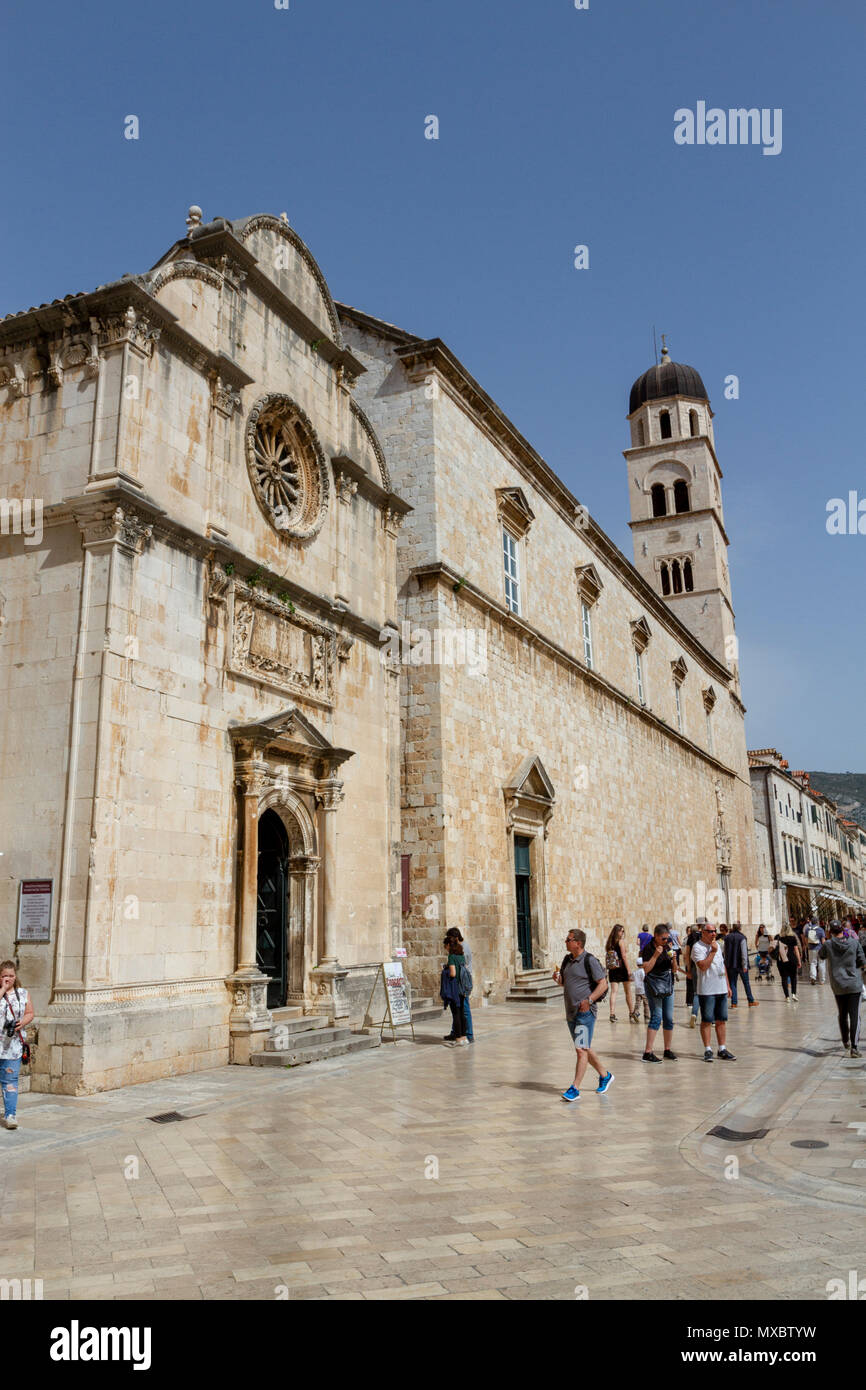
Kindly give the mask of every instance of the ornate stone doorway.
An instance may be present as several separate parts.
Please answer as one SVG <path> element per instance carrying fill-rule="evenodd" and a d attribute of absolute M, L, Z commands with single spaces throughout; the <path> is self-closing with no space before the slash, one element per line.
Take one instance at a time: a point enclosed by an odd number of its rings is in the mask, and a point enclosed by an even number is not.
<path fill-rule="evenodd" d="M 230 1022 L 233 1061 L 245 1062 L 263 1045 L 271 1023 L 271 1010 L 287 1004 L 329 1016 L 334 1021 L 348 1013 L 342 988 L 347 972 L 339 966 L 336 912 L 337 857 L 335 819 L 344 794 L 336 773 L 353 752 L 333 746 L 296 707 L 259 721 L 231 727 L 239 801 L 239 882 L 237 967 L 227 981 L 235 999 Z"/>
<path fill-rule="evenodd" d="M 545 850 L 549 824 L 554 813 L 555 795 L 552 783 L 538 756 L 529 756 L 523 759 L 503 788 L 506 814 L 506 831 L 511 840 L 510 856 L 514 886 L 514 911 L 513 968 L 515 977 L 526 971 L 548 968 L 550 958 L 546 895 L 546 873 Z"/>

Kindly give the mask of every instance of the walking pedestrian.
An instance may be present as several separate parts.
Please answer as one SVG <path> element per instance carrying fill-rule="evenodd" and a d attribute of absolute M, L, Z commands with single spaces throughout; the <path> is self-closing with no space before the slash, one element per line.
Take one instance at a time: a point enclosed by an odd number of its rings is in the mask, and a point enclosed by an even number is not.
<path fill-rule="evenodd" d="M 866 924 L 864 924 L 863 919 L 858 919 L 858 940 L 866 955 Z M 862 992 L 862 997 L 866 999 L 866 981 L 864 981 Z"/>
<path fill-rule="evenodd" d="M 731 992 L 725 967 L 723 954 L 718 942 L 716 929 L 707 923 L 702 929 L 701 938 L 692 949 L 692 957 L 698 969 L 697 985 L 701 1010 L 701 1035 L 704 1046 L 704 1061 L 712 1062 L 711 1030 L 714 1024 L 718 1048 L 717 1054 L 720 1060 L 731 1061 L 737 1060 L 726 1046 L 726 1030 L 728 998 Z"/>
<path fill-rule="evenodd" d="M 759 1006 L 752 993 L 749 977 L 749 962 L 748 943 L 738 921 L 724 939 L 724 959 L 731 990 L 731 1009 L 738 1008 L 737 991 L 738 982 L 742 980 L 748 1002 L 748 1008 Z"/>
<path fill-rule="evenodd" d="M 777 935 L 771 955 L 777 963 L 786 1005 L 791 999 L 795 1005 L 799 1003 L 797 991 L 798 972 L 801 964 L 801 955 L 800 946 L 793 928 L 789 925 L 784 928 L 783 934 Z"/>
<path fill-rule="evenodd" d="M 609 1002 L 610 1022 L 616 1022 L 615 1003 L 618 986 L 623 985 L 630 1022 L 639 1022 L 635 1007 L 630 973 L 625 953 L 625 927 L 617 923 L 611 931 L 607 940 L 605 961 L 610 987 L 610 998 Z"/>
<path fill-rule="evenodd" d="M 562 1099 L 569 1102 L 580 1100 L 580 1086 L 588 1065 L 592 1065 L 600 1077 L 595 1093 L 604 1094 L 615 1079 L 614 1074 L 603 1066 L 598 1056 L 592 1048 L 592 1040 L 597 1014 L 597 1003 L 607 992 L 605 972 L 598 960 L 585 950 L 586 932 L 574 928 L 568 934 L 565 941 L 567 952 L 559 968 L 552 973 L 555 982 L 563 986 L 566 1019 L 576 1052 L 576 1065 L 573 1083 L 562 1095 Z"/>
<path fill-rule="evenodd" d="M 471 975 L 472 967 L 472 951 L 466 944 L 465 940 L 458 928 L 449 928 L 446 934 L 446 940 L 454 940 L 462 944 L 465 964 Z M 463 1000 L 463 1011 L 465 1030 L 465 1035 L 469 1044 L 474 1043 L 474 1028 L 469 999 L 469 995 L 464 995 Z M 444 1041 L 454 1041 L 453 1031 L 445 1037 Z"/>
<path fill-rule="evenodd" d="M 683 965 L 686 975 L 686 1006 L 691 1008 L 689 1026 L 693 1029 L 696 1025 L 699 1012 L 699 997 L 696 990 L 696 968 L 691 958 L 691 950 L 695 943 L 700 939 L 701 927 L 706 922 L 706 918 L 700 917 L 695 926 L 689 929 L 686 940 L 686 944 L 683 957 Z"/>
<path fill-rule="evenodd" d="M 17 1106 L 20 1066 L 29 1059 L 29 1048 L 24 1030 L 35 1014 L 27 990 L 20 985 L 14 960 L 0 961 L 0 1086 L 2 1090 L 5 1128 L 9 1130 L 18 1129 Z"/>
<path fill-rule="evenodd" d="M 634 1021 L 639 1023 L 638 1010 L 638 1002 L 641 1004 L 644 1022 L 648 1023 L 650 1016 L 645 987 L 645 974 L 641 960 L 637 959 L 634 974 L 635 996 L 635 1004 Z"/>
<path fill-rule="evenodd" d="M 664 1045 L 664 1060 L 678 1060 L 672 1049 L 674 994 L 674 983 L 678 967 L 668 928 L 664 923 L 655 927 L 652 942 L 642 950 L 645 974 L 645 987 L 651 1012 L 647 1031 L 643 1062 L 656 1063 L 662 1061 L 654 1054 L 653 1047 L 658 1029 L 662 1025 Z"/>
<path fill-rule="evenodd" d="M 866 956 L 858 940 L 844 937 L 841 924 L 833 921 L 830 925 L 830 935 L 818 948 L 820 961 L 829 963 L 831 988 L 836 999 L 839 1027 L 843 1047 L 855 1060 L 861 1056 L 858 1049 L 859 1037 L 859 1016 L 862 986 L 866 969 Z"/>
<path fill-rule="evenodd" d="M 467 977 L 467 970 L 462 943 L 450 936 L 446 936 L 443 943 L 448 954 L 446 963 L 443 967 L 440 986 L 440 995 L 444 1006 L 450 1007 L 452 1016 L 452 1030 L 450 1035 L 444 1039 L 444 1045 L 452 1047 L 461 1047 L 468 1046 L 464 1010 L 464 1001 L 471 989 L 471 976 Z"/>
<path fill-rule="evenodd" d="M 819 957 L 819 949 L 827 937 L 824 928 L 811 919 L 805 926 L 805 936 L 808 953 L 810 980 L 813 986 L 817 984 L 819 979 L 821 984 L 825 984 L 827 968 L 825 957 Z"/>
<path fill-rule="evenodd" d="M 772 981 L 771 959 L 772 939 L 765 925 L 760 923 L 756 938 L 755 944 L 757 968 L 758 972 L 757 979 L 767 982 Z"/>

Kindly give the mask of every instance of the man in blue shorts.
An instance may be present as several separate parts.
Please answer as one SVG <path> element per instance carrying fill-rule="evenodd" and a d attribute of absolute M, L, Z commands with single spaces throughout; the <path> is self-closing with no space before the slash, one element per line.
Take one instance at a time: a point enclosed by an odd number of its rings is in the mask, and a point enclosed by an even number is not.
<path fill-rule="evenodd" d="M 696 987 L 701 1009 L 701 1020 L 700 1029 L 704 1047 L 704 1060 L 711 1063 L 714 1059 L 711 1043 L 711 1027 L 715 1025 L 719 1060 L 736 1061 L 735 1056 L 726 1048 L 726 1025 L 728 1014 L 728 999 L 731 993 L 723 953 L 718 944 L 716 928 L 708 923 L 702 926 L 701 939 L 695 943 L 691 951 L 691 960 L 696 968 Z"/>
<path fill-rule="evenodd" d="M 563 985 L 566 1019 L 576 1050 L 576 1066 L 573 1084 L 561 1095 L 564 1101 L 580 1100 L 580 1084 L 589 1063 L 600 1075 L 596 1094 L 604 1094 L 615 1079 L 614 1075 L 603 1066 L 591 1045 L 597 1015 L 596 1002 L 607 990 L 605 971 L 598 960 L 585 950 L 586 933 L 576 929 L 569 932 L 565 942 L 568 952 L 559 968 L 552 973 L 555 983 Z"/>

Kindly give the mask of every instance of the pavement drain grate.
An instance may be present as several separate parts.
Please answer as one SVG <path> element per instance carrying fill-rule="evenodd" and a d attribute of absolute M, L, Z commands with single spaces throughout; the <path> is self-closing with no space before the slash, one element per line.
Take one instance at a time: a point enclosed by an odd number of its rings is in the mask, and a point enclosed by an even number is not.
<path fill-rule="evenodd" d="M 744 1142 L 764 1138 L 770 1131 L 764 1128 L 746 1132 L 732 1130 L 724 1126 L 716 1126 L 708 1132 L 709 1136 L 718 1137 L 730 1142 Z"/>
<path fill-rule="evenodd" d="M 182 1121 L 190 1117 L 182 1115 L 175 1111 L 173 1112 L 166 1112 L 155 1116 L 147 1117 L 153 1122 L 162 1124 L 165 1123 Z"/>
<path fill-rule="evenodd" d="M 817 1149 L 829 1147 L 829 1142 L 811 1139 L 805 1139 L 807 1140 L 791 1141 L 791 1147 L 803 1149 Z"/>

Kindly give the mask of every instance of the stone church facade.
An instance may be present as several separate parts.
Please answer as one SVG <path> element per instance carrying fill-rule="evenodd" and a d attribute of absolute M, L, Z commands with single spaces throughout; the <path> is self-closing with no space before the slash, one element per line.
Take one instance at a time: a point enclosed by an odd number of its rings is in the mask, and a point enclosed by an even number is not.
<path fill-rule="evenodd" d="M 696 372 L 665 361 L 634 384 L 628 462 L 636 563 L 632 566 L 440 339 L 423 340 L 333 301 L 317 263 L 283 217 L 206 222 L 191 208 L 186 234 L 148 272 L 0 320 L 0 462 L 8 496 L 41 504 L 43 535 L 4 535 L 0 575 L 1 953 L 15 953 L 41 1020 L 33 1087 L 78 1094 L 249 1058 L 262 1049 L 279 1007 L 361 1024 L 377 966 L 403 945 L 414 989 L 436 992 L 444 927 L 458 924 L 473 944 L 478 993 L 495 1002 L 551 966 L 569 926 L 584 925 L 598 951 L 611 924 L 674 919 L 677 891 L 760 886 L 710 403 Z M 53 881 L 50 940 L 15 942 L 20 882 Z"/>

